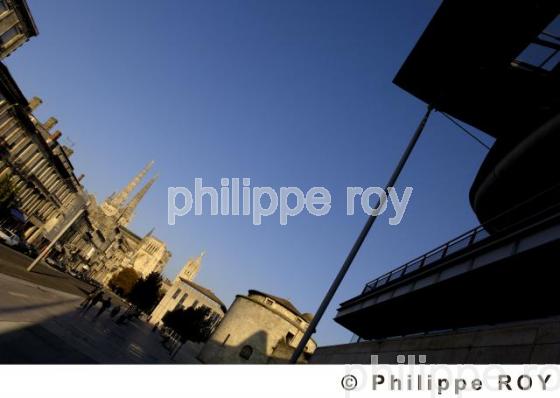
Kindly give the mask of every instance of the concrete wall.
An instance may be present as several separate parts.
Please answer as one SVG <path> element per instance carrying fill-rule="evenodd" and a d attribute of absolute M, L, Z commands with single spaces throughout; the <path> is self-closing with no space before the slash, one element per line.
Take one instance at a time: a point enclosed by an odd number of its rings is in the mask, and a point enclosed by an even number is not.
<path fill-rule="evenodd" d="M 545 364 L 560 364 L 560 318 L 547 319 L 504 325 L 474 330 L 468 330 L 412 337 L 407 337 L 341 345 L 321 347 L 317 349 L 310 362 L 314 364 L 371 364 L 371 355 L 378 355 L 378 363 L 389 364 L 397 364 L 397 355 L 426 355 L 426 363 L 466 364 L 520 364 L 524 363 Z"/>

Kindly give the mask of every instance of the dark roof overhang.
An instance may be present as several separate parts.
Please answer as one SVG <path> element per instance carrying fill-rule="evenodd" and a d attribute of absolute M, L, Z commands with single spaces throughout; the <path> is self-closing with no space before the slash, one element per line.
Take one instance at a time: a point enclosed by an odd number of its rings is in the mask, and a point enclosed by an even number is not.
<path fill-rule="evenodd" d="M 517 135 L 522 136 L 533 131 L 560 110 L 560 71 L 558 67 L 550 71 L 515 61 L 518 57 L 560 13 L 560 2 L 545 0 L 496 1 L 478 0 L 444 0 L 433 18 L 394 79 L 395 84 L 419 99 L 495 137 Z"/>

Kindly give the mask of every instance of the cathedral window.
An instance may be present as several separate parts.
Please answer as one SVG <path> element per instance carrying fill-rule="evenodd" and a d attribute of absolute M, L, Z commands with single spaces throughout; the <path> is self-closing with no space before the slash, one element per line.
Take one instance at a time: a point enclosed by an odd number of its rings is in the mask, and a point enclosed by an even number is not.
<path fill-rule="evenodd" d="M 176 290 L 172 297 L 172 299 L 176 299 L 179 295 L 181 293 L 181 289 L 180 288 Z"/>

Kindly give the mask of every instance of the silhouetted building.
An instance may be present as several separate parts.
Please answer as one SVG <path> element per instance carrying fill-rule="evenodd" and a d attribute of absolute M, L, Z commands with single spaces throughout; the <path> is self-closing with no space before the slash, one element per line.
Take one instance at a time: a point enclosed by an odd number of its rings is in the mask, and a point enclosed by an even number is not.
<path fill-rule="evenodd" d="M 549 31 L 560 10 L 560 3 L 544 1 L 492 2 L 480 0 L 445 0 L 393 81 L 397 85 L 441 112 L 467 123 L 496 139 L 480 168 L 470 190 L 470 203 L 482 225 L 367 283 L 361 294 L 342 303 L 334 320 L 356 334 L 359 343 L 320 348 L 312 360 L 317 363 L 369 363 L 371 354 L 382 354 L 381 361 L 395 363 L 397 354 L 427 354 L 427 363 L 560 363 L 560 310 L 556 302 L 560 255 L 560 171 L 557 149 L 560 145 L 560 33 Z"/>

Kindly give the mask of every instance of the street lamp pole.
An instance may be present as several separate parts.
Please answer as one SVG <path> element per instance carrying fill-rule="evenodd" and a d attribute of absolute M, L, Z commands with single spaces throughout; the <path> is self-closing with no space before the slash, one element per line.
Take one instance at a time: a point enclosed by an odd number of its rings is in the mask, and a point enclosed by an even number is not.
<path fill-rule="evenodd" d="M 342 266 L 320 305 L 293 354 L 290 359 L 290 363 L 296 364 L 298 359 L 303 352 L 309 340 L 314 333 L 317 325 L 320 321 L 351 265 L 355 257 L 360 249 L 372 226 L 377 218 L 377 214 L 371 214 L 345 260 Z M 390 187 L 394 187 L 397 180 L 421 134 L 433 109 L 430 104 L 427 110 L 410 141 L 393 173 L 390 178 L 385 188 L 385 192 Z M 379 208 L 385 204 L 387 198 L 385 196 L 378 201 L 376 208 Z"/>
<path fill-rule="evenodd" d="M 85 211 L 87 205 L 83 205 L 85 206 L 81 208 L 55 237 L 41 252 L 29 266 L 27 269 L 28 272 L 32 271 L 35 266 L 41 261 L 45 258 L 52 248 L 57 242 L 64 234 L 76 221 Z"/>

